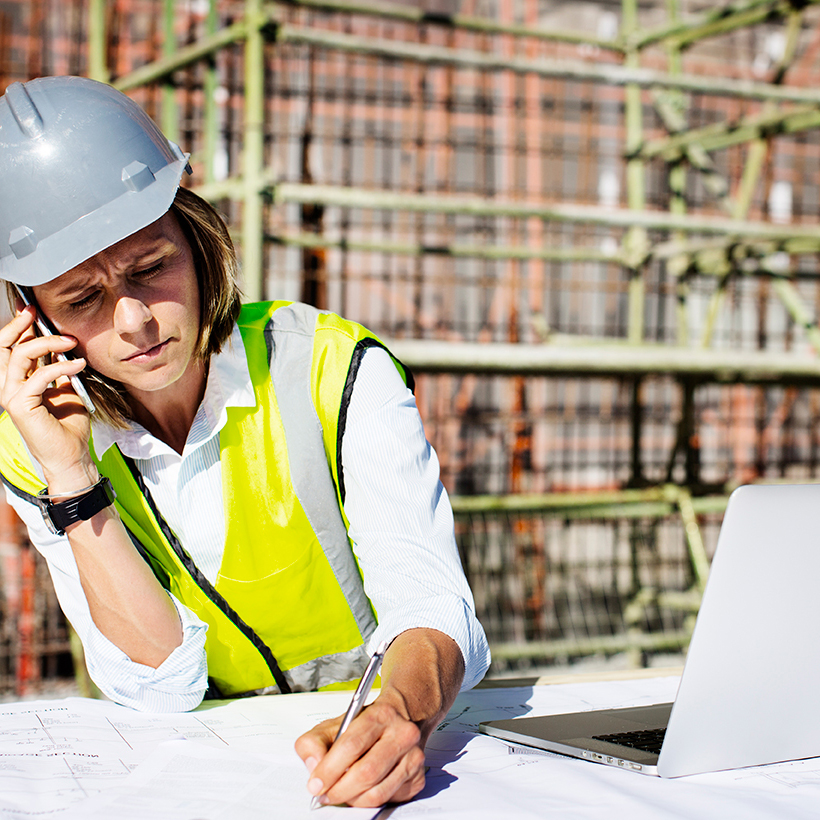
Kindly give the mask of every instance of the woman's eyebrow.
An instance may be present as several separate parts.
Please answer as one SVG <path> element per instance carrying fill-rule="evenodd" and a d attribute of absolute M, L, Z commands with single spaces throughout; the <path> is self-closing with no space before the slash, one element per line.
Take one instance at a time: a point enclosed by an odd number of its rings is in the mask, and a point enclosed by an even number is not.
<path fill-rule="evenodd" d="M 54 294 L 54 298 L 64 299 L 81 293 L 91 285 L 91 276 L 81 282 L 68 284 L 56 290 Z"/>
<path fill-rule="evenodd" d="M 141 253 L 135 255 L 129 264 L 123 267 L 122 270 L 130 270 L 155 263 L 178 252 L 179 248 L 176 244 L 170 241 L 163 241 L 162 243 Z"/>

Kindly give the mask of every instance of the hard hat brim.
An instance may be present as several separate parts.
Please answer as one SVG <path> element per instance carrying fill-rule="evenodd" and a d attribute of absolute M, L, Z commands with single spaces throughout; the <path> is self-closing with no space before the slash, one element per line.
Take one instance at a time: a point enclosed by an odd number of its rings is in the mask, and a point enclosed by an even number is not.
<path fill-rule="evenodd" d="M 110 202 L 103 208 L 84 215 L 71 224 L 40 241 L 32 251 L 20 259 L 13 254 L 0 259 L 0 278 L 25 286 L 37 286 L 53 280 L 102 251 L 149 225 L 165 214 L 172 204 L 183 173 L 188 166 L 189 154 L 184 154 L 180 159 L 169 163 L 156 172 L 154 181 L 146 188 L 138 192 L 128 191 Z"/>

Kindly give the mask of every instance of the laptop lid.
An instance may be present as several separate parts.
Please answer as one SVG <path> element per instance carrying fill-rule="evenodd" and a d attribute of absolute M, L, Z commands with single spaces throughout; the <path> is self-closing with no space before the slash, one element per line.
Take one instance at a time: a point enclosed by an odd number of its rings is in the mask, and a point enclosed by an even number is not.
<path fill-rule="evenodd" d="M 711 570 L 658 764 L 661 776 L 674 776 L 741 767 L 820 755 L 820 711 L 817 707 L 817 687 L 820 670 L 820 485 L 749 485 L 738 488 L 730 497 Z"/>
<path fill-rule="evenodd" d="M 820 569 L 820 485 L 747 485 L 733 492 L 729 502 L 679 688 L 659 755 L 640 753 L 593 738 L 638 728 L 639 723 L 662 725 L 663 710 L 651 707 L 489 722 L 481 727 L 488 734 L 629 769 L 671 777 L 820 755 L 820 711 L 815 708 L 813 695 L 820 670 L 820 597 L 817 593 Z"/>

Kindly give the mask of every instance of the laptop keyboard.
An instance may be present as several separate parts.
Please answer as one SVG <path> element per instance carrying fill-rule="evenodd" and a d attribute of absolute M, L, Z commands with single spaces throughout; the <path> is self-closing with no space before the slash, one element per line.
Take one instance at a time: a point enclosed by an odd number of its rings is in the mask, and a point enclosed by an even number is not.
<path fill-rule="evenodd" d="M 627 732 L 596 736 L 593 739 L 607 742 L 652 753 L 660 753 L 661 748 L 666 730 L 665 728 L 652 729 Z"/>

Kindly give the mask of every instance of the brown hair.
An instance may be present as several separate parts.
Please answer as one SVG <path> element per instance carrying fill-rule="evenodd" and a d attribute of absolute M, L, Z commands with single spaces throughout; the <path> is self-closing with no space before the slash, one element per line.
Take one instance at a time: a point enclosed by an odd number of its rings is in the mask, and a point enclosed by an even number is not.
<path fill-rule="evenodd" d="M 200 291 L 200 331 L 195 354 L 205 361 L 220 350 L 230 336 L 241 306 L 241 294 L 237 282 L 238 266 L 234 247 L 225 222 L 212 205 L 189 190 L 180 187 L 169 210 L 176 218 L 190 246 Z M 88 365 L 81 375 L 97 410 L 97 417 L 117 427 L 124 428 L 132 417 L 126 391 L 120 383 L 102 376 Z M 14 286 L 7 281 L 6 286 L 8 299 L 13 311 L 17 296 Z M 32 289 L 24 286 L 27 296 L 34 302 Z"/>

